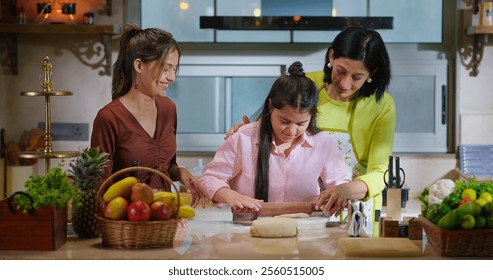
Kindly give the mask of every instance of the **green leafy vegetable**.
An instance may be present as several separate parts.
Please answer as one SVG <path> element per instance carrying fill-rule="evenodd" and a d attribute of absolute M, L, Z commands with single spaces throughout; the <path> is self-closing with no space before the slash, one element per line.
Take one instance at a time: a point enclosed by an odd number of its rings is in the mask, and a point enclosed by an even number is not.
<path fill-rule="evenodd" d="M 450 207 L 448 205 L 441 203 L 443 204 L 431 204 L 427 209 L 425 217 L 430 221 L 435 224 L 437 224 L 439 220 L 449 212 L 451 211 Z"/>
<path fill-rule="evenodd" d="M 429 192 L 428 188 L 425 188 L 421 194 L 418 197 L 422 203 L 421 208 L 421 212 L 423 216 L 427 216 L 426 215 L 429 205 L 428 200 L 428 196 Z"/>
<path fill-rule="evenodd" d="M 467 189 L 465 188 L 470 188 L 476 191 L 477 196 L 484 192 L 488 192 L 493 195 L 493 182 L 478 182 L 476 178 L 477 177 L 474 177 L 468 180 L 468 181 L 464 179 L 457 180 L 455 185 L 454 192 L 454 193 L 458 193 L 461 194 L 463 190 Z"/>
<path fill-rule="evenodd" d="M 454 190 L 454 192 L 453 192 L 446 197 L 442 203 L 448 205 L 448 207 L 452 209 L 457 208 L 459 203 L 461 200 L 461 193 Z"/>
<path fill-rule="evenodd" d="M 32 176 L 25 182 L 26 193 L 32 197 L 34 202 L 32 208 L 36 209 L 45 206 L 52 205 L 59 209 L 66 209 L 71 201 L 76 205 L 80 205 L 81 195 L 80 189 L 71 184 L 68 180 L 66 172 L 59 167 L 57 167 L 49 170 L 46 176 Z M 19 195 L 15 197 L 17 205 L 17 209 L 21 209 L 25 214 L 31 207 L 30 200 L 24 196 Z"/>

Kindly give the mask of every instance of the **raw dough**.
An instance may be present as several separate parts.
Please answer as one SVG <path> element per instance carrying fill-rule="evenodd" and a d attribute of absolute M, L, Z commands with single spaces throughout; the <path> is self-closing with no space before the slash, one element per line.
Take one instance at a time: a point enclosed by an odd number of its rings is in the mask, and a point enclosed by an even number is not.
<path fill-rule="evenodd" d="M 288 237 L 292 237 L 297 236 L 298 232 L 297 227 L 297 223 L 295 219 L 280 217 L 282 218 L 266 218 L 258 219 L 252 222 L 250 229 L 250 233 L 252 237 L 264 237 L 271 238 Z"/>

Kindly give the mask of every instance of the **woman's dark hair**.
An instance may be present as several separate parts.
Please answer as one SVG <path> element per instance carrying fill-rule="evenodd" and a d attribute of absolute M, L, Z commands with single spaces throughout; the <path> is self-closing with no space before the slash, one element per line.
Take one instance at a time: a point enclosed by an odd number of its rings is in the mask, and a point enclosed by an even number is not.
<path fill-rule="evenodd" d="M 288 71 L 289 75 L 282 75 L 275 81 L 265 101 L 259 117 L 260 121 L 259 146 L 256 169 L 255 188 L 255 199 L 262 199 L 267 202 L 268 200 L 269 178 L 269 162 L 273 131 L 271 121 L 271 113 L 269 107 L 270 103 L 273 108 L 280 109 L 286 106 L 290 106 L 300 112 L 308 112 L 311 116 L 307 130 L 310 134 L 315 134 L 320 131 L 316 125 L 317 104 L 319 99 L 318 90 L 313 81 L 306 77 L 302 67 L 302 62 L 296 61 L 289 67 Z"/>
<path fill-rule="evenodd" d="M 377 102 L 381 98 L 384 92 L 387 88 L 391 78 L 391 65 L 387 50 L 383 41 L 379 33 L 375 31 L 354 26 L 346 29 L 339 33 L 335 38 L 332 44 L 327 51 L 325 59 L 324 70 L 324 83 L 332 83 L 331 73 L 332 69 L 327 66 L 329 59 L 329 53 L 332 48 L 334 59 L 341 57 L 361 61 L 368 70 L 372 79 L 372 83 L 365 82 L 358 92 L 358 96 L 368 97 L 375 94 Z"/>
<path fill-rule="evenodd" d="M 118 57 L 113 67 L 113 76 L 112 87 L 113 85 L 112 99 L 115 99 L 126 94 L 130 89 L 135 78 L 133 64 L 136 59 L 140 59 L 143 63 L 147 63 L 157 61 L 159 66 L 157 70 L 159 74 L 163 69 L 168 56 L 172 52 L 176 50 L 181 57 L 181 52 L 177 43 L 170 33 L 160 29 L 154 28 L 141 29 L 137 24 L 127 24 L 124 32 L 120 40 L 120 48 Z"/>

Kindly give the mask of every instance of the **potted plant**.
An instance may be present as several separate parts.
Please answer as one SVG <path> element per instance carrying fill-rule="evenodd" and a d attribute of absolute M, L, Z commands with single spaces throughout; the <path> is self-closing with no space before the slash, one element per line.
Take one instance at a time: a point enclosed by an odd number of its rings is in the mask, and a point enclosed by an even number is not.
<path fill-rule="evenodd" d="M 32 176 L 26 181 L 25 186 L 26 191 L 14 193 L 9 199 L 0 202 L 0 250 L 56 250 L 66 242 L 67 238 L 67 209 L 70 203 L 74 205 L 80 205 L 81 195 L 81 190 L 69 182 L 66 172 L 61 169 L 61 167 L 57 167 L 49 170 L 46 176 Z"/>

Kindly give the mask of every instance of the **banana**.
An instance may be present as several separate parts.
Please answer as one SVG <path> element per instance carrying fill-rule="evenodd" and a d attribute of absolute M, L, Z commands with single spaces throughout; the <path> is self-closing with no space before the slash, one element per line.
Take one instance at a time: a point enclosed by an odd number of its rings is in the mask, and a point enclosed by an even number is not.
<path fill-rule="evenodd" d="M 193 209 L 191 206 L 183 205 L 184 206 L 180 206 L 178 212 L 178 217 L 182 218 L 187 219 L 193 218 L 195 215 L 194 207 Z"/>
<path fill-rule="evenodd" d="M 177 204 L 177 196 L 176 194 L 171 192 L 161 191 L 162 192 L 158 192 L 154 193 L 154 201 L 160 201 L 164 204 L 167 205 L 172 206 Z M 180 205 L 182 205 L 184 204 L 184 200 L 181 196 L 180 198 Z"/>
<path fill-rule="evenodd" d="M 160 192 L 158 192 L 154 193 L 154 201 L 160 201 L 167 205 L 171 205 L 177 198 L 176 194 L 170 192 L 162 191 Z"/>
<path fill-rule="evenodd" d="M 132 186 L 136 184 L 138 182 L 137 178 L 131 176 L 123 179 L 111 185 L 104 194 L 102 199 L 106 202 L 108 202 L 115 198 L 120 196 L 124 197 L 128 196 Z"/>
<path fill-rule="evenodd" d="M 172 210 L 172 213 L 176 213 L 177 209 L 177 207 L 178 209 L 178 217 L 187 219 L 191 218 L 195 216 L 195 209 L 190 206 L 184 205 L 185 202 L 183 197 L 181 195 L 180 198 L 180 206 L 179 208 L 177 206 L 177 196 L 175 193 L 163 191 L 161 191 L 159 192 L 154 193 L 154 201 L 160 201 L 164 204 L 170 206 Z"/>

